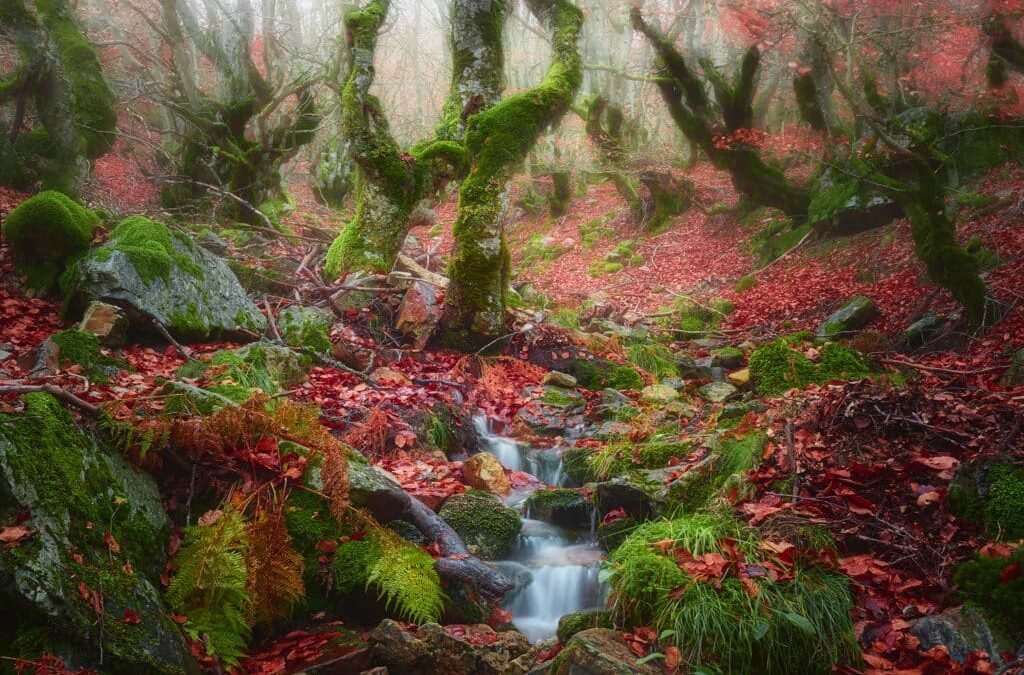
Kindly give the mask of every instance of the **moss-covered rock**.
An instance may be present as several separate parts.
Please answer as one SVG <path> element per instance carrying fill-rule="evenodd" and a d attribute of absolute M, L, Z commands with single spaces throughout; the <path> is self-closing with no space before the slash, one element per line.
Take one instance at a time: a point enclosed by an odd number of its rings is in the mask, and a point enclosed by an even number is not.
<path fill-rule="evenodd" d="M 509 553 L 515 546 L 523 524 L 518 514 L 492 495 L 474 490 L 450 497 L 443 505 L 439 514 L 460 536 L 467 545 L 476 549 L 481 558 L 496 559 Z"/>
<path fill-rule="evenodd" d="M 115 358 L 104 356 L 101 352 L 98 338 L 93 333 L 72 329 L 55 333 L 49 338 L 58 348 L 58 358 L 62 363 L 67 362 L 80 366 L 83 373 L 93 381 L 103 383 L 120 370 L 127 367 L 127 363 Z"/>
<path fill-rule="evenodd" d="M 592 509 L 583 494 L 575 490 L 569 489 L 553 489 L 534 492 L 525 502 L 524 511 L 528 517 L 552 523 L 565 528 L 578 529 L 589 527 Z"/>
<path fill-rule="evenodd" d="M 662 672 L 661 668 L 650 662 L 640 663 L 625 641 L 621 632 L 603 628 L 590 628 L 576 633 L 565 645 L 565 647 L 549 665 L 544 672 L 550 675 L 575 675 L 579 673 L 607 675 L 656 675 Z"/>
<path fill-rule="evenodd" d="M 560 643 L 565 644 L 579 632 L 595 628 L 604 628 L 609 629 L 614 627 L 610 613 L 606 611 L 583 611 L 564 615 L 558 622 L 556 635 Z"/>
<path fill-rule="evenodd" d="M 707 508 L 715 497 L 724 492 L 730 481 L 735 476 L 741 479 L 747 473 L 759 464 L 767 439 L 761 431 L 739 435 L 728 435 L 720 439 L 704 462 L 667 486 L 664 494 L 670 502 L 685 512 L 694 512 Z"/>
<path fill-rule="evenodd" d="M 94 230 L 100 219 L 92 212 L 60 192 L 45 191 L 25 201 L 8 214 L 3 224 L 2 234 L 10 247 L 17 270 L 27 278 L 27 286 L 34 291 L 50 291 L 55 287 L 58 279 L 68 264 L 88 250 Z"/>
<path fill-rule="evenodd" d="M 333 322 L 333 315 L 325 310 L 314 307 L 291 306 L 282 311 L 277 320 L 281 335 L 290 346 L 309 350 L 318 354 L 330 355 L 332 351 L 332 344 L 330 340 L 330 333 Z"/>
<path fill-rule="evenodd" d="M 842 307 L 827 318 L 818 329 L 817 336 L 821 339 L 831 339 L 862 328 L 877 316 L 878 308 L 873 301 L 865 296 L 856 296 L 845 303 Z"/>
<path fill-rule="evenodd" d="M 24 396 L 25 412 L 0 416 L 0 524 L 18 523 L 31 529 L 33 535 L 19 546 L 0 552 L 0 592 L 5 608 L 18 614 L 18 635 L 35 632 L 34 650 L 17 655 L 37 660 L 41 648 L 89 667 L 99 668 L 99 652 L 94 648 L 102 639 L 104 650 L 102 670 L 114 673 L 148 672 L 177 674 L 197 671 L 177 627 L 168 618 L 155 584 L 163 569 L 170 526 L 154 482 L 99 446 L 94 439 L 79 429 L 57 400 L 45 393 Z M 137 612 L 141 622 L 124 622 L 127 610 Z M 97 597 L 104 611 L 98 615 L 92 603 Z"/>
<path fill-rule="evenodd" d="M 977 555 L 957 568 L 954 579 L 959 589 L 960 596 L 969 604 L 979 608 L 1001 633 L 1007 634 L 1016 644 L 1024 644 L 1024 577 L 1012 573 L 1014 567 L 1024 565 L 1024 549 L 1018 549 L 1008 558 L 988 557 Z"/>
<path fill-rule="evenodd" d="M 1016 540 L 1024 537 L 1024 468 L 1008 462 L 977 462 L 961 467 L 950 486 L 947 499 L 953 513 L 965 521 L 982 524 L 989 535 L 1007 540 Z"/>
<path fill-rule="evenodd" d="M 224 260 L 203 249 L 182 233 L 172 232 L 164 224 L 140 217 L 132 217 L 123 221 L 116 227 L 107 243 L 93 250 L 66 271 L 61 280 L 68 311 L 80 311 L 91 301 L 102 300 L 124 307 L 131 323 L 142 330 L 152 330 L 152 321 L 157 321 L 176 337 L 183 340 L 202 340 L 213 336 L 234 335 L 246 332 L 261 334 L 266 327 L 266 319 L 252 302 Z"/>
<path fill-rule="evenodd" d="M 812 362 L 806 355 L 793 347 L 794 339 L 781 338 L 756 349 L 750 359 L 750 376 L 758 392 L 770 396 L 781 394 L 791 389 L 803 388 L 812 383 L 822 383 L 834 380 L 864 377 L 870 375 L 870 368 L 866 361 L 854 350 L 836 343 L 827 344 L 821 349 L 817 363 Z"/>

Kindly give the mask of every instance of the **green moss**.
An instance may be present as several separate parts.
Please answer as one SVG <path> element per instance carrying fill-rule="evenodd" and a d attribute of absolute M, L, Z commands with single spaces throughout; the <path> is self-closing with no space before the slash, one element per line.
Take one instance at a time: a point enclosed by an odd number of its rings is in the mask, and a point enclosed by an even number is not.
<path fill-rule="evenodd" d="M 564 527 L 577 527 L 587 520 L 590 510 L 585 497 L 579 491 L 565 488 L 539 490 L 531 494 L 524 504 L 523 511 L 528 517 L 551 522 Z"/>
<path fill-rule="evenodd" d="M 104 356 L 101 352 L 98 339 L 94 334 L 73 329 L 55 333 L 51 338 L 58 346 L 61 361 L 68 361 L 74 364 L 81 366 L 85 375 L 95 382 L 103 383 L 108 381 L 111 374 L 120 369 L 127 368 L 127 363 L 119 359 Z"/>
<path fill-rule="evenodd" d="M 582 223 L 579 227 L 579 231 L 582 247 L 586 250 L 591 249 L 598 241 L 613 237 L 617 232 L 606 224 L 618 214 L 613 213 L 605 216 L 591 219 Z"/>
<path fill-rule="evenodd" d="M 605 611 L 590 611 L 588 612 L 576 612 L 565 615 L 559 619 L 556 635 L 560 643 L 565 644 L 576 634 L 582 631 L 594 628 L 614 628 L 610 613 Z"/>
<path fill-rule="evenodd" d="M 14 261 L 19 272 L 27 276 L 29 288 L 41 291 L 51 290 L 69 263 L 87 251 L 99 220 L 96 215 L 65 195 L 54 191 L 45 191 L 25 201 L 7 215 L 4 221 L 2 233 L 11 248 Z"/>
<path fill-rule="evenodd" d="M 115 250 L 127 256 L 133 267 L 145 283 L 149 284 L 159 279 L 168 280 L 175 266 L 183 272 L 201 279 L 204 272 L 187 256 L 174 249 L 172 232 L 165 225 L 141 216 L 133 216 L 122 221 L 112 232 L 109 242 L 92 255 L 109 256 Z M 177 239 L 188 248 L 192 244 L 183 237 Z"/>
<path fill-rule="evenodd" d="M 595 480 L 595 477 L 591 471 L 589 459 L 594 452 L 591 448 L 579 447 L 581 448 L 572 448 L 564 451 L 562 455 L 563 468 L 566 474 L 572 479 L 581 485 Z"/>
<path fill-rule="evenodd" d="M 748 593 L 733 574 L 711 582 L 692 577 L 675 561 L 683 551 L 693 556 L 725 553 L 725 544 L 738 548 L 750 567 L 765 555 L 758 550 L 759 538 L 730 519 L 703 514 L 647 523 L 636 530 L 610 556 L 611 607 L 616 620 L 635 625 L 649 625 L 680 649 L 685 664 L 695 670 L 710 667 L 726 672 L 827 673 L 838 663 L 854 663 L 859 653 L 850 616 L 853 605 L 846 577 L 820 568 L 797 569 L 791 581 L 775 582 L 762 575 L 749 580 L 759 589 L 756 595 Z"/>
<path fill-rule="evenodd" d="M 722 438 L 713 453 L 711 460 L 672 485 L 669 492 L 670 499 L 684 512 L 694 512 L 706 508 L 714 498 L 734 475 L 744 475 L 757 467 L 768 438 L 761 432 L 754 432 L 743 435 L 730 435 Z"/>
<path fill-rule="evenodd" d="M 277 320 L 281 334 L 287 344 L 293 347 L 308 349 L 318 354 L 331 355 L 333 347 L 329 337 L 333 322 L 333 316 L 326 312 L 317 308 L 293 306 L 288 308 L 281 313 Z"/>
<path fill-rule="evenodd" d="M 576 378 L 579 386 L 587 389 L 598 390 L 608 388 L 623 390 L 640 390 L 644 385 L 643 378 L 633 367 L 617 365 L 607 361 L 598 361 L 579 358 L 569 360 L 565 370 Z"/>
<path fill-rule="evenodd" d="M 1016 641 L 1024 637 L 1024 576 L 1014 575 L 1004 582 L 1004 571 L 1011 565 L 1024 565 L 1024 549 L 1017 549 L 1009 559 L 985 557 L 978 555 L 958 567 L 954 575 L 954 580 L 959 587 L 959 595 L 965 601 L 981 609 L 987 618 Z"/>
<path fill-rule="evenodd" d="M 604 261 L 597 261 L 588 268 L 588 273 L 592 276 L 597 277 L 607 275 L 615 274 L 624 269 L 624 265 L 620 262 Z"/>
<path fill-rule="evenodd" d="M 449 497 L 438 513 L 460 536 L 468 546 L 476 547 L 479 555 L 487 559 L 498 559 L 512 551 L 516 544 L 522 524 L 518 514 L 491 495 L 475 491 Z"/>
<path fill-rule="evenodd" d="M 777 395 L 793 388 L 802 388 L 814 381 L 816 374 L 815 365 L 803 354 L 791 348 L 785 340 L 778 339 L 754 351 L 749 362 L 752 380 L 760 393 L 767 395 Z"/>
<path fill-rule="evenodd" d="M 829 343 L 823 347 L 819 356 L 817 381 L 824 382 L 835 380 L 852 379 L 869 376 L 870 372 L 870 367 L 859 353 L 854 350 L 837 343 Z"/>

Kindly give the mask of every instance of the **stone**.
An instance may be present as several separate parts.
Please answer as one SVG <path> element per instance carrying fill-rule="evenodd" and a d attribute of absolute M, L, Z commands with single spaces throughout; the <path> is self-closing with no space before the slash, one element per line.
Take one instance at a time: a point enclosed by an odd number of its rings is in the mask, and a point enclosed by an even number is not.
<path fill-rule="evenodd" d="M 591 610 L 570 613 L 559 618 L 556 635 L 560 643 L 565 644 L 576 634 L 585 630 L 596 628 L 613 628 L 612 614 L 604 610 Z"/>
<path fill-rule="evenodd" d="M 1020 349 L 1013 355 L 1011 365 L 1000 381 L 1001 386 L 1008 387 L 1015 387 L 1024 386 L 1024 349 Z"/>
<path fill-rule="evenodd" d="M 608 410 L 617 410 L 622 408 L 631 406 L 632 403 L 628 396 L 615 389 L 605 389 L 601 391 L 600 405 Z"/>
<path fill-rule="evenodd" d="M 406 675 L 433 675 L 437 673 L 448 675 L 523 675 L 532 667 L 536 651 L 524 635 L 516 631 L 497 632 L 485 625 L 458 626 L 458 631 L 435 624 L 426 624 L 416 629 L 406 629 L 394 620 L 384 620 L 370 635 L 374 663 L 387 668 L 388 672 Z"/>
<path fill-rule="evenodd" d="M 568 389 L 576 388 L 577 382 L 575 377 L 571 375 L 557 371 L 548 371 L 544 376 L 542 381 L 544 385 L 551 385 Z"/>
<path fill-rule="evenodd" d="M 750 368 L 746 368 L 728 374 L 728 381 L 734 386 L 740 389 L 746 388 L 750 382 Z"/>
<path fill-rule="evenodd" d="M 654 403 L 666 403 L 680 399 L 680 393 L 674 388 L 670 386 L 661 384 L 645 386 L 641 392 L 641 397 L 645 402 Z"/>
<path fill-rule="evenodd" d="M 698 394 L 705 400 L 712 403 L 723 403 L 739 395 L 739 390 L 733 384 L 726 382 L 713 382 L 703 386 L 698 390 Z"/>
<path fill-rule="evenodd" d="M 878 308 L 871 299 L 865 296 L 856 296 L 848 301 L 838 310 L 831 315 L 822 323 L 817 332 L 817 337 L 821 339 L 832 339 L 863 328 L 878 315 Z"/>
<path fill-rule="evenodd" d="M 494 495 L 478 492 L 468 492 L 448 497 L 437 514 L 456 531 L 467 547 L 483 558 L 491 560 L 499 559 L 511 552 L 516 546 L 522 527 L 521 518 L 515 510 L 505 505 Z"/>
<path fill-rule="evenodd" d="M 88 305 L 78 330 L 91 333 L 96 336 L 100 344 L 107 347 L 116 348 L 126 345 L 129 322 L 125 312 L 119 307 L 103 302 L 93 302 Z"/>
<path fill-rule="evenodd" d="M 501 496 L 509 495 L 511 486 L 503 466 L 493 454 L 486 452 L 481 452 L 471 457 L 462 464 L 462 473 L 464 482 L 471 487 Z"/>
<path fill-rule="evenodd" d="M 539 490 L 528 497 L 524 505 L 524 512 L 528 518 L 545 521 L 570 529 L 590 528 L 591 508 L 583 494 L 575 490 L 561 488 L 548 490 Z"/>
<path fill-rule="evenodd" d="M 767 410 L 767 406 L 756 401 L 748 402 L 736 402 L 726 404 L 719 414 L 719 421 L 726 421 L 738 419 L 745 417 L 750 412 L 759 413 Z"/>
<path fill-rule="evenodd" d="M 377 297 L 375 293 L 357 290 L 361 287 L 371 287 L 378 283 L 372 281 L 367 274 L 361 271 L 357 271 L 348 275 L 342 285 L 343 292 L 332 297 L 332 303 L 339 311 L 359 311 L 369 306 Z"/>
<path fill-rule="evenodd" d="M 570 428 L 577 426 L 584 421 L 580 415 L 586 408 L 586 399 L 577 391 L 545 384 L 538 397 L 532 390 L 525 391 L 523 395 L 529 399 L 526 404 L 517 411 L 514 421 L 514 427 L 525 435 L 534 434 L 548 436 L 561 436 Z"/>
<path fill-rule="evenodd" d="M 947 323 L 947 319 L 933 315 L 926 315 L 909 326 L 901 333 L 897 340 L 897 345 L 902 349 L 917 349 L 932 341 Z"/>
<path fill-rule="evenodd" d="M 660 379 L 660 384 L 671 387 L 676 390 L 680 391 L 684 389 L 686 385 L 686 381 L 681 378 L 677 377 L 665 377 Z"/>
<path fill-rule="evenodd" d="M 577 633 L 571 638 L 556 658 L 542 671 L 547 675 L 657 675 L 662 672 L 661 668 L 653 663 L 638 664 L 638 658 L 630 649 L 620 632 L 605 628 L 592 628 Z"/>
<path fill-rule="evenodd" d="M 69 270 L 69 293 L 66 299 L 69 307 L 82 308 L 95 301 L 116 305 L 124 310 L 132 326 L 151 332 L 154 319 L 180 341 L 202 341 L 214 337 L 243 337 L 255 333 L 261 336 L 266 328 L 266 319 L 254 304 L 225 260 L 209 252 L 185 237 L 173 232 L 170 239 L 174 254 L 170 259 L 170 271 L 165 275 L 136 269 L 131 256 L 119 248 L 116 240 L 97 247 Z"/>
<path fill-rule="evenodd" d="M 647 491 L 643 487 L 636 485 L 631 477 L 625 476 L 619 476 L 609 481 L 598 483 L 595 488 L 595 500 L 599 507 L 601 513 L 605 514 L 618 508 L 623 509 L 627 515 L 645 519 L 652 517 L 656 512 L 655 505 Z"/>
<path fill-rule="evenodd" d="M 725 345 L 726 343 L 724 340 L 715 338 L 702 338 L 698 339 L 690 340 L 690 344 L 699 349 L 708 349 L 706 350 L 716 349 Z"/>
<path fill-rule="evenodd" d="M 728 370 L 734 370 L 740 368 L 744 365 L 745 357 L 743 351 L 735 347 L 724 347 L 719 349 L 714 350 L 712 354 L 713 364 L 715 366 L 724 368 Z"/>
<path fill-rule="evenodd" d="M 342 363 L 360 372 L 365 372 L 371 363 L 373 352 L 357 343 L 342 339 L 332 345 L 333 357 Z"/>
<path fill-rule="evenodd" d="M 422 350 L 427 344 L 437 327 L 441 314 L 436 292 L 433 286 L 422 281 L 414 280 L 406 292 L 401 305 L 395 328 L 413 340 L 413 347 L 417 350 Z"/>
<path fill-rule="evenodd" d="M 534 577 L 532 571 L 525 565 L 519 562 L 508 560 L 500 560 L 492 563 L 493 567 L 503 574 L 513 582 L 513 588 L 504 595 L 503 601 L 506 603 L 510 602 L 531 584 Z"/>
<path fill-rule="evenodd" d="M 939 614 L 926 616 L 913 622 L 910 632 L 920 640 L 920 648 L 923 652 L 937 645 L 945 646 L 948 650 L 951 658 L 963 664 L 970 653 L 979 650 L 988 653 L 993 664 L 997 666 L 1004 665 L 1000 654 L 1006 652 L 1013 653 L 1014 647 L 993 630 L 980 610 L 973 607 L 950 608 Z"/>
<path fill-rule="evenodd" d="M 228 241 L 211 230 L 205 230 L 198 235 L 196 240 L 199 245 L 208 251 L 218 256 L 226 256 L 230 249 L 230 245 Z"/>
<path fill-rule="evenodd" d="M 334 315 L 328 311 L 317 307 L 309 307 L 294 305 L 283 310 L 277 318 L 277 323 L 281 336 L 288 345 L 294 348 L 307 350 L 317 354 L 330 355 L 334 349 L 330 339 L 330 334 L 334 319 Z"/>
<path fill-rule="evenodd" d="M 227 352 L 235 355 L 243 361 L 255 367 L 264 368 L 272 380 L 285 389 L 291 388 L 304 382 L 308 375 L 312 365 L 309 358 L 301 356 L 292 350 L 275 343 L 267 341 L 261 341 Z"/>
<path fill-rule="evenodd" d="M 20 524 L 32 531 L 29 539 L 0 553 L 0 607 L 21 610 L 14 624 L 18 637 L 39 633 L 32 641 L 67 663 L 104 672 L 142 672 L 172 675 L 199 673 L 179 628 L 169 618 L 162 601 L 159 578 L 164 569 L 171 526 L 153 478 L 132 468 L 120 454 L 100 445 L 95 438 L 78 427 L 61 404 L 50 395 L 41 393 L 24 396 L 25 413 L 0 415 L 0 503 L 5 513 L 21 514 Z M 96 620 L 92 592 L 101 592 L 107 627 Z M 13 645 L 13 635 L 4 634 L 10 624 L 0 620 L 0 644 Z M 130 608 L 141 620 L 131 625 L 120 620 Z M 115 551 L 104 541 L 107 532 L 120 544 Z M 41 653 L 6 654 L 36 661 Z M 104 650 L 101 664 L 96 646 L 102 640 Z M 130 573 L 123 568 L 129 560 L 135 569 Z"/>

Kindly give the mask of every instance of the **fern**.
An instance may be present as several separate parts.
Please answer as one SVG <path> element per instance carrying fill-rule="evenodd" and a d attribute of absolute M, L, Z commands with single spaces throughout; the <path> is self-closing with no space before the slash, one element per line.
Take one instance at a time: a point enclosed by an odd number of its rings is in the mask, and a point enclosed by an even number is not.
<path fill-rule="evenodd" d="M 266 625 L 278 619 L 287 618 L 292 608 L 305 597 L 305 586 L 303 581 L 304 559 L 292 547 L 281 505 L 285 502 L 282 498 L 274 508 L 258 510 L 248 529 L 249 545 L 245 559 L 247 571 L 247 592 L 249 599 L 247 618 L 251 626 Z"/>
<path fill-rule="evenodd" d="M 367 534 L 380 544 L 381 554 L 370 568 L 367 583 L 368 587 L 375 587 L 387 608 L 396 612 L 404 618 L 419 624 L 438 621 L 447 598 L 443 591 L 431 556 L 423 550 L 401 538 L 398 534 L 366 517 Z"/>
<path fill-rule="evenodd" d="M 189 617 L 184 627 L 192 638 L 204 641 L 208 653 L 216 656 L 227 666 L 235 666 L 242 656 L 252 631 L 247 616 L 248 603 L 246 557 L 249 542 L 245 521 L 241 513 L 229 508 L 211 523 L 195 525 L 187 529 L 185 542 L 176 560 L 179 571 L 167 590 L 166 599 L 172 611 Z"/>

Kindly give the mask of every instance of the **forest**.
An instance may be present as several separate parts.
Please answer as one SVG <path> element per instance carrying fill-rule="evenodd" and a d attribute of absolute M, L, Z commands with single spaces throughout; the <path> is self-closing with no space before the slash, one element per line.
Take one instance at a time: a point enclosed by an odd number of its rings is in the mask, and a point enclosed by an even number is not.
<path fill-rule="evenodd" d="M 331 675 L 805 675 L 1024 675 L 1024 0 L 0 0 L 0 675 Z"/>

